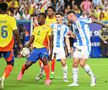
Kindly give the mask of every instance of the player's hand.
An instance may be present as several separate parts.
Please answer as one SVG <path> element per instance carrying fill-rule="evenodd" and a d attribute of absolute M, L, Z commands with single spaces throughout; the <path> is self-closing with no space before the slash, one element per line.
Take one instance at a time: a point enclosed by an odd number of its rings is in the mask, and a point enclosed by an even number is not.
<path fill-rule="evenodd" d="M 68 51 L 69 54 L 72 53 L 72 50 L 69 46 Z"/>
<path fill-rule="evenodd" d="M 23 45 L 21 44 L 19 44 L 20 50 L 24 49 L 23 48 Z"/>

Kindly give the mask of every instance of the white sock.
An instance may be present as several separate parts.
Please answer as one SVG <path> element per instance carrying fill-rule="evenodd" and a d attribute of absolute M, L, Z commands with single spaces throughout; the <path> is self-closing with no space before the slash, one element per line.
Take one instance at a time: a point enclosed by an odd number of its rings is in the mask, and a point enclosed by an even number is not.
<path fill-rule="evenodd" d="M 44 74 L 44 65 L 41 65 L 40 72 L 40 74 Z"/>
<path fill-rule="evenodd" d="M 72 73 L 73 71 L 73 82 L 76 83 L 78 82 L 78 66 L 77 68 L 73 68 Z"/>
<path fill-rule="evenodd" d="M 90 78 L 94 78 L 94 75 L 89 65 L 86 64 L 84 68 L 85 70 L 89 75 L 90 76 L 92 77 Z"/>
<path fill-rule="evenodd" d="M 67 73 L 68 69 L 67 65 L 63 67 L 62 67 L 64 78 L 67 78 Z"/>

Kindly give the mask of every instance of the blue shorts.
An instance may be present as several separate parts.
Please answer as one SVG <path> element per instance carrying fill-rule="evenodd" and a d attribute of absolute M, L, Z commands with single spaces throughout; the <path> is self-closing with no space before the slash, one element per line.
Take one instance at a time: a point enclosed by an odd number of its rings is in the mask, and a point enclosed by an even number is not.
<path fill-rule="evenodd" d="M 14 62 L 14 56 L 13 51 L 8 51 L 6 52 L 0 52 L 0 57 L 2 57 L 2 54 L 3 56 L 7 62 Z"/>
<path fill-rule="evenodd" d="M 43 56 L 45 56 L 49 57 L 48 50 L 45 48 L 34 48 L 31 53 L 29 57 L 28 56 L 27 60 L 33 62 L 34 63 L 38 61 L 38 59 L 42 59 Z"/>

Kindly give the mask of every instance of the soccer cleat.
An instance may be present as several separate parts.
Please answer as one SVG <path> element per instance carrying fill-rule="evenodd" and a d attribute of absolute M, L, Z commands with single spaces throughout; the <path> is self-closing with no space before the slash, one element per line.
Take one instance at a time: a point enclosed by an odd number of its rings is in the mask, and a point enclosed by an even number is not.
<path fill-rule="evenodd" d="M 0 90 L 4 88 L 4 78 L 0 78 Z"/>
<path fill-rule="evenodd" d="M 79 84 L 74 82 L 74 83 L 67 85 L 70 86 L 74 86 L 72 87 L 79 86 Z"/>
<path fill-rule="evenodd" d="M 68 82 L 68 79 L 66 78 L 64 78 L 64 82 Z"/>
<path fill-rule="evenodd" d="M 50 79 L 54 79 L 54 73 L 51 72 L 50 77 Z"/>
<path fill-rule="evenodd" d="M 50 85 L 51 84 L 51 80 L 50 79 L 45 81 L 45 85 Z"/>
<path fill-rule="evenodd" d="M 17 77 L 17 80 L 21 80 L 23 76 L 22 72 L 20 70 L 20 72 Z"/>
<path fill-rule="evenodd" d="M 45 76 L 42 74 L 38 74 L 40 75 L 37 75 L 35 79 L 38 81 L 39 80 L 43 78 Z"/>
<path fill-rule="evenodd" d="M 96 77 L 92 78 L 91 79 L 91 85 L 92 87 L 96 85 Z"/>

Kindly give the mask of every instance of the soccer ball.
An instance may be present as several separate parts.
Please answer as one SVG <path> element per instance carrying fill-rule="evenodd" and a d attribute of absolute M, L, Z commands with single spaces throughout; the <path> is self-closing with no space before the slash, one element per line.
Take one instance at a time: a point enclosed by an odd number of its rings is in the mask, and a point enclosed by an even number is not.
<path fill-rule="evenodd" d="M 24 47 L 20 53 L 22 56 L 27 57 L 30 53 L 30 52 L 29 48 Z"/>

